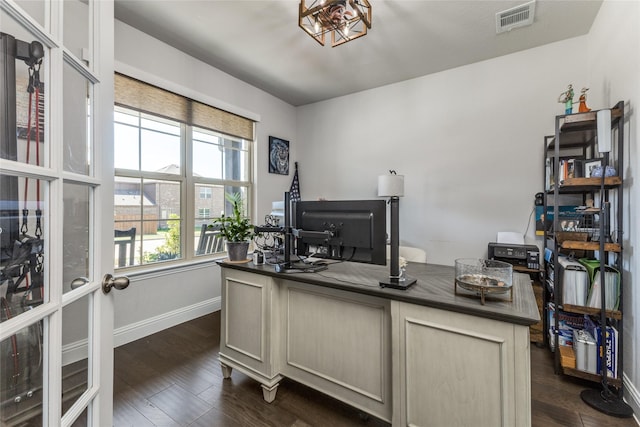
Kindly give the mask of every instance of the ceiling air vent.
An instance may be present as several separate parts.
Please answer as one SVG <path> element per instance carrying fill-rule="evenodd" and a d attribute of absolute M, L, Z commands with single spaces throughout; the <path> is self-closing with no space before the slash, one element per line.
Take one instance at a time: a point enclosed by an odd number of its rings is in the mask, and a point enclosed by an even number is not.
<path fill-rule="evenodd" d="M 533 22 L 535 10 L 535 0 L 519 6 L 514 7 L 496 14 L 496 31 L 498 34 L 504 32 L 509 31 L 515 28 L 531 25 Z"/>

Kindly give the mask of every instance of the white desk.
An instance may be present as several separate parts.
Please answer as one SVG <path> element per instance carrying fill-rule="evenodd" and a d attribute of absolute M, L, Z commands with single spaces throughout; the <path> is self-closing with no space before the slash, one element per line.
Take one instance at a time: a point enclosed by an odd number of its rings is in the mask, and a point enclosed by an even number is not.
<path fill-rule="evenodd" d="M 482 306 L 479 299 L 454 295 L 454 267 L 410 263 L 407 272 L 419 282 L 407 291 L 380 288 L 377 281 L 389 275 L 386 267 L 351 263 L 334 264 L 321 273 L 277 274 L 272 267 L 221 263 L 222 271 L 222 301 L 220 361 L 226 378 L 234 367 L 262 384 L 265 401 L 275 400 L 278 384 L 284 376 L 316 389 L 397 426 L 428 425 L 529 426 L 531 421 L 529 326 L 540 319 L 528 276 L 515 273 L 513 302 L 488 301 Z"/>

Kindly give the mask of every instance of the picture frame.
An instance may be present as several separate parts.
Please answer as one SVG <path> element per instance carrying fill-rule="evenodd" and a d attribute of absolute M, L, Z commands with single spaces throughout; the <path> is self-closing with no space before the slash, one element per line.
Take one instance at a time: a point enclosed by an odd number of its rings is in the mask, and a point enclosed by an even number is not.
<path fill-rule="evenodd" d="M 593 169 L 597 167 L 602 167 L 602 160 L 603 159 L 600 158 L 596 159 L 588 160 L 584 161 L 584 177 L 587 178 L 591 178 Z"/>
<path fill-rule="evenodd" d="M 269 136 L 269 161 L 268 172 L 273 174 L 288 175 L 289 173 L 289 141 L 273 136 Z"/>

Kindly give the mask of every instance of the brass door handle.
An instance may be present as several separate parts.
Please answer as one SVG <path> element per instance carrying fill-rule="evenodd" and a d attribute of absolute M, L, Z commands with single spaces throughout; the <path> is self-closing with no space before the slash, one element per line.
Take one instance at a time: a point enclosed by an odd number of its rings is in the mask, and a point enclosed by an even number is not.
<path fill-rule="evenodd" d="M 108 294 L 111 290 L 113 288 L 120 290 L 126 289 L 129 285 L 129 278 L 125 276 L 114 277 L 110 274 L 106 274 L 103 279 L 102 284 L 102 289 L 105 294 Z"/>

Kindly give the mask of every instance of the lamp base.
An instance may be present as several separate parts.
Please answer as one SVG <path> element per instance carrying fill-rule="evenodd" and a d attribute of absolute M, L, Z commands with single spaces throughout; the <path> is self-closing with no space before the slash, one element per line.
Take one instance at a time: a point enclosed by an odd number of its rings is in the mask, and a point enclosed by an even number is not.
<path fill-rule="evenodd" d="M 391 278 L 391 277 L 385 280 L 379 282 L 381 287 L 384 288 L 386 287 L 395 289 L 406 290 L 418 281 L 414 278 L 407 277 L 403 280 L 396 278 Z"/>
<path fill-rule="evenodd" d="M 602 390 L 594 389 L 588 389 L 582 391 L 580 395 L 583 401 L 593 408 L 608 415 L 623 418 L 628 418 L 633 416 L 633 411 L 631 407 L 625 403 L 622 399 L 614 397 L 610 398 L 605 397 Z"/>

